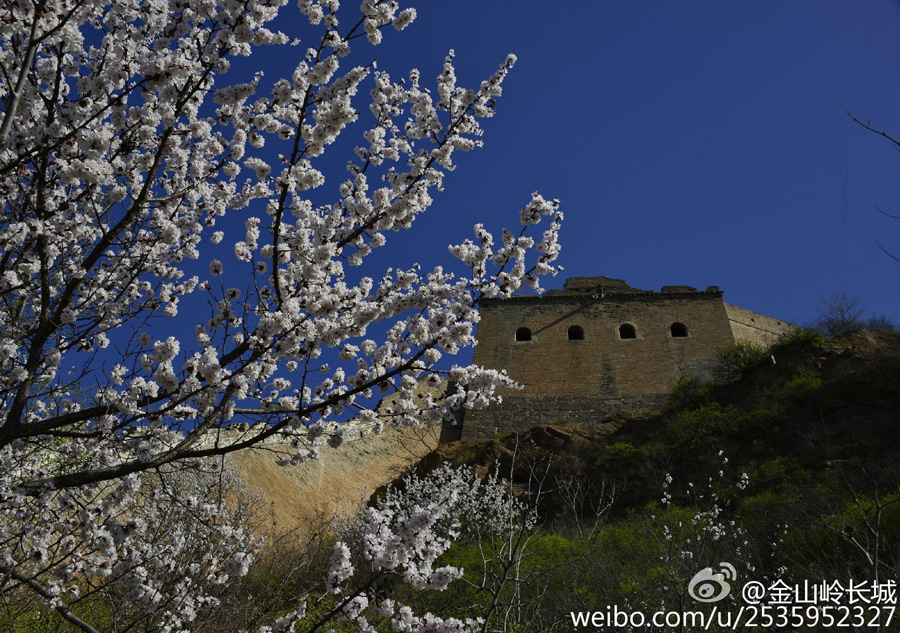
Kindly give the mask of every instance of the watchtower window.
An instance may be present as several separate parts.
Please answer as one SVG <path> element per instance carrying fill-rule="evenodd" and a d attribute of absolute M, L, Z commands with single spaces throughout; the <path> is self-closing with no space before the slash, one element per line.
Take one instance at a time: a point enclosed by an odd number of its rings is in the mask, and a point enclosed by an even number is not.
<path fill-rule="evenodd" d="M 676 322 L 671 325 L 671 337 L 688 337 L 688 330 L 686 324 Z"/>
<path fill-rule="evenodd" d="M 516 330 L 515 337 L 515 341 L 532 341 L 532 333 L 530 329 L 526 327 L 521 327 Z"/>
<path fill-rule="evenodd" d="M 636 339 L 636 330 L 634 326 L 626 323 L 621 325 L 619 329 L 619 333 L 620 339 Z"/>
<path fill-rule="evenodd" d="M 583 328 L 577 325 L 573 325 L 569 327 L 567 332 L 568 336 L 568 340 L 584 340 L 584 333 Z"/>

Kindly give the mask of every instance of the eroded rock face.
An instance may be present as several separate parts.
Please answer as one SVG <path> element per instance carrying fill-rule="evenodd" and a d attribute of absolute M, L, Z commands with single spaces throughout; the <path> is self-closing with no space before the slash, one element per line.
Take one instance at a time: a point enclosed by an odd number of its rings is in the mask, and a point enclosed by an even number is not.
<path fill-rule="evenodd" d="M 319 459 L 292 466 L 276 465 L 276 447 L 268 446 L 258 450 L 239 451 L 228 456 L 229 462 L 251 490 L 261 497 L 258 530 L 273 538 L 294 530 L 300 538 L 311 530 L 325 529 L 333 514 L 341 509 L 343 504 L 364 503 L 376 489 L 403 474 L 409 467 L 438 446 L 439 427 L 394 430 L 388 426 L 381 435 L 370 434 L 335 448 L 323 448 Z"/>

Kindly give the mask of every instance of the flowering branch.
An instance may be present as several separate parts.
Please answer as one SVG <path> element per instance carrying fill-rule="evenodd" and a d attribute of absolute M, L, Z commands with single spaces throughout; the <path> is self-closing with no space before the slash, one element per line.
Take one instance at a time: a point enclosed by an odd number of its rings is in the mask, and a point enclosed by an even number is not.
<path fill-rule="evenodd" d="M 438 422 L 455 407 L 484 408 L 510 380 L 503 372 L 449 364 L 446 358 L 473 344 L 480 300 L 540 286 L 542 276 L 557 273 L 559 204 L 535 194 L 520 215 L 522 231 L 504 231 L 497 249 L 490 233 L 477 224 L 474 238 L 449 248 L 467 270 L 460 277 L 442 267 L 374 270 L 369 256 L 428 209 L 454 165 L 453 155 L 482 146 L 482 122 L 493 115 L 514 55 L 476 88 L 458 86 L 450 51 L 433 92 L 423 87 L 418 70 L 397 81 L 368 58 L 352 61 L 362 37 L 377 45 L 388 27 L 404 30 L 416 16 L 393 0 L 366 0 L 349 28 L 341 27 L 337 0 L 302 0 L 297 4 L 312 41 L 290 74 L 265 84 L 263 74 L 227 80 L 232 61 L 262 47 L 297 45 L 300 41 L 278 30 L 288 0 L 110 2 L 103 0 L 41 0 L 5 6 L 0 33 L 0 197 L 4 212 L 0 221 L 0 563 L 22 575 L 19 585 L 56 587 L 48 578 L 75 559 L 97 558 L 87 568 L 112 584 L 133 583 L 133 600 L 154 598 L 154 616 L 174 631 L 196 611 L 194 571 L 167 585 L 151 577 L 169 572 L 148 552 L 131 559 L 141 529 L 130 527 L 148 473 L 184 467 L 278 438 L 294 450 L 284 464 L 315 458 L 320 448 L 325 424 L 356 412 L 363 421 L 377 421 L 372 405 L 380 393 L 397 393 L 390 414 L 397 425 Z M 332 181 L 321 156 L 348 130 L 362 131 L 345 175 Z M 443 400 L 414 398 L 420 385 L 437 386 L 445 375 L 459 385 Z M 243 573 L 243 560 L 215 557 L 213 565 Z M 361 90 L 367 90 L 371 119 L 365 123 L 358 107 Z M 42 552 L 60 552 L 51 565 Z M 335 195 L 325 204 L 326 184 Z"/>

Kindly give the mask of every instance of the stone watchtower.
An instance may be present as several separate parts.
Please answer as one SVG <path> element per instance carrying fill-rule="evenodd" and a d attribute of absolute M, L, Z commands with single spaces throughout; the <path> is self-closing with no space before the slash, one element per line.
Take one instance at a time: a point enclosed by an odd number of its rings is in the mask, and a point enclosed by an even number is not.
<path fill-rule="evenodd" d="M 466 411 L 463 426 L 463 440 L 478 440 L 543 423 L 588 422 L 624 409 L 657 405 L 678 379 L 685 377 L 713 378 L 717 369 L 716 351 L 738 340 L 767 346 L 794 328 L 791 324 L 724 303 L 722 290 L 713 285 L 702 291 L 688 286 L 665 286 L 658 292 L 632 288 L 622 280 L 603 277 L 579 277 L 567 279 L 563 289 L 549 291 L 540 297 L 528 296 L 483 301 L 473 362 L 491 368 L 506 369 L 511 377 L 523 386 L 523 390 L 503 392 L 503 402 L 484 411 Z"/>

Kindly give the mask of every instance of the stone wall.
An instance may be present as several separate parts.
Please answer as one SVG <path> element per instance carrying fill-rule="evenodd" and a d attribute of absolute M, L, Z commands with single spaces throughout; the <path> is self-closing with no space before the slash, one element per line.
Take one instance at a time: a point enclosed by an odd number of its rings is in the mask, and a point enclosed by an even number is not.
<path fill-rule="evenodd" d="M 720 290 L 654 293 L 642 292 L 603 296 L 558 294 L 541 298 L 518 298 L 486 302 L 482 307 L 474 358 L 475 362 L 488 367 L 505 369 L 524 389 L 519 394 L 612 398 L 661 393 L 668 390 L 678 377 L 706 372 L 705 365 L 697 360 L 713 358 L 717 350 L 734 341 Z M 516 331 L 528 327 L 532 340 L 516 341 Z M 620 329 L 624 325 L 634 329 L 634 338 L 621 338 Z M 684 327 L 683 336 L 673 336 L 672 326 L 677 324 Z M 580 328 L 581 339 L 571 340 L 569 329 Z"/>
<path fill-rule="evenodd" d="M 665 286 L 659 291 L 637 290 L 621 280 L 602 277 L 584 277 L 568 279 L 563 289 L 549 292 L 541 297 L 515 297 L 504 300 L 483 301 L 473 362 L 490 368 L 505 369 L 523 388 L 503 393 L 504 402 L 485 411 L 465 413 L 462 439 L 488 438 L 505 431 L 522 429 L 535 424 L 591 421 L 625 408 L 639 408 L 660 401 L 679 379 L 692 377 L 711 379 L 718 377 L 717 351 L 739 339 L 768 345 L 793 328 L 790 324 L 724 303 L 722 290 L 713 285 L 702 291 L 688 286 Z"/>
<path fill-rule="evenodd" d="M 725 308 L 735 340 L 746 342 L 765 347 L 770 347 L 782 337 L 797 329 L 795 325 L 733 305 L 725 303 Z"/>
<path fill-rule="evenodd" d="M 460 439 L 467 441 L 488 441 L 501 434 L 525 431 L 533 426 L 541 424 L 588 424 L 599 422 L 620 410 L 651 408 L 660 405 L 664 397 L 657 395 L 634 396 L 629 398 L 615 397 L 506 395 L 501 403 L 480 411 L 466 411 Z"/>

